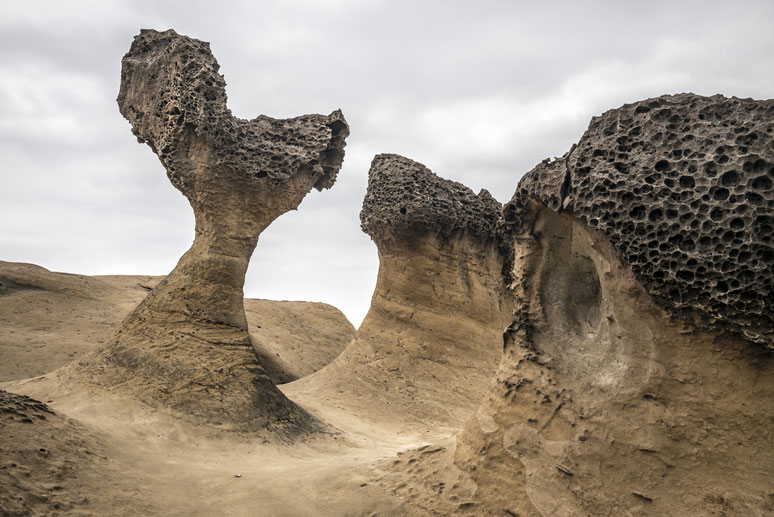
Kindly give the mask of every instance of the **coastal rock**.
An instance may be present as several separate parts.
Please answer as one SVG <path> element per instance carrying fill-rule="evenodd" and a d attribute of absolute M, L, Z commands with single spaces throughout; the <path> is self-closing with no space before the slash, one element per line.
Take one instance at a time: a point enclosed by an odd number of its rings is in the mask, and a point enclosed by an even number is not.
<path fill-rule="evenodd" d="M 543 162 L 525 176 L 514 199 L 505 207 L 506 220 L 513 221 L 525 199 L 531 197 L 555 211 L 567 211 L 606 236 L 649 293 L 665 309 L 731 330 L 774 351 L 774 244 L 774 102 L 683 94 L 656 98 L 627 105 L 594 118 L 578 144 L 562 158 Z"/>
<path fill-rule="evenodd" d="M 510 232 L 514 248 L 512 295 L 516 301 L 499 368 L 480 407 L 451 443 L 441 443 L 446 452 L 427 459 L 420 448 L 383 467 L 386 472 L 377 482 L 407 499 L 408 513 L 544 516 L 621 515 L 770 515 L 774 510 L 769 480 L 774 473 L 773 432 L 774 362 L 770 353 L 772 309 L 769 222 L 772 212 L 771 189 L 773 102 L 678 95 L 631 104 L 594 119 L 577 146 L 561 159 L 544 162 L 525 176 L 504 211 L 503 227 Z"/>
<path fill-rule="evenodd" d="M 276 217 L 296 208 L 310 190 L 330 188 L 342 163 L 348 127 L 339 110 L 327 116 L 309 115 L 283 120 L 262 116 L 247 121 L 234 117 L 226 105 L 225 83 L 207 43 L 168 31 L 142 30 L 123 59 L 118 105 L 139 141 L 146 142 L 159 157 L 172 184 L 186 196 L 193 209 L 196 221 L 194 242 L 171 273 L 159 283 L 103 345 L 81 361 L 77 369 L 81 377 L 88 373 L 90 383 L 119 387 L 152 406 L 166 409 L 183 418 L 235 430 L 258 431 L 267 429 L 279 435 L 289 436 L 321 426 L 314 418 L 285 397 L 272 382 L 252 349 L 243 302 L 243 287 L 248 263 L 261 233 Z"/>
<path fill-rule="evenodd" d="M 371 164 L 368 187 L 361 213 L 362 228 L 376 243 L 380 264 L 371 306 L 353 341 L 337 359 L 323 369 L 282 388 L 291 398 L 310 407 L 325 402 L 315 413 L 330 411 L 333 420 L 343 407 L 362 418 L 408 432 L 454 429 L 467 419 L 480 400 L 501 356 L 502 330 L 509 320 L 512 308 L 502 271 L 506 262 L 500 230 L 497 225 L 502 206 L 485 190 L 477 195 L 462 184 L 441 178 L 420 163 L 397 155 L 377 155 Z"/>

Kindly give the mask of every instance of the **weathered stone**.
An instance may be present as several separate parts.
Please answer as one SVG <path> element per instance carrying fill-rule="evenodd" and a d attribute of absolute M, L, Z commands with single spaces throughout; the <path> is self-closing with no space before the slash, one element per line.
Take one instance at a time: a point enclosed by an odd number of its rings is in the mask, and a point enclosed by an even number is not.
<path fill-rule="evenodd" d="M 283 387 L 283 391 L 301 403 L 334 405 L 338 414 L 344 407 L 352 414 L 408 433 L 417 428 L 453 430 L 470 415 L 483 394 L 501 354 L 501 331 L 511 318 L 510 298 L 502 274 L 504 262 L 496 223 L 502 206 L 485 191 L 477 195 L 464 185 L 439 177 L 419 163 L 397 155 L 377 155 L 371 164 L 367 192 L 361 213 L 362 229 L 373 238 L 379 253 L 379 271 L 370 309 L 350 344 L 336 360 L 318 372 Z"/>
<path fill-rule="evenodd" d="M 514 224 L 529 197 L 554 210 L 569 212 L 604 233 L 652 296 L 668 311 L 700 316 L 774 350 L 774 142 L 774 102 L 680 94 L 633 103 L 595 117 L 576 147 L 560 159 L 542 162 L 522 179 L 513 200 L 505 206 L 505 219 Z"/>
<path fill-rule="evenodd" d="M 124 321 L 118 331 L 96 352 L 83 361 L 84 370 L 99 373 L 92 380 L 101 384 L 122 385 L 153 406 L 170 408 L 179 415 L 239 430 L 270 429 L 290 434 L 316 426 L 314 418 L 286 398 L 273 384 L 255 357 L 250 341 L 243 303 L 243 285 L 249 260 L 261 232 L 279 215 L 296 208 L 311 188 L 330 188 L 342 163 L 348 127 L 339 110 L 328 116 L 307 115 L 282 121 L 263 116 L 248 121 L 234 117 L 226 105 L 225 83 L 207 43 L 166 31 L 142 30 L 122 62 L 121 86 L 118 98 L 119 110 L 132 124 L 133 132 L 158 155 L 173 185 L 187 197 L 193 209 L 196 222 L 194 243 L 172 271 Z"/>
<path fill-rule="evenodd" d="M 497 222 L 500 216 L 501 206 L 485 189 L 477 195 L 460 183 L 440 178 L 422 164 L 395 154 L 382 154 L 376 156 L 372 162 L 369 177 L 368 189 L 360 216 L 362 229 L 378 243 L 384 239 L 397 238 L 405 241 L 429 233 L 434 233 L 447 238 L 456 234 L 465 233 L 487 240 L 497 239 Z"/>
<path fill-rule="evenodd" d="M 766 269 L 772 207 L 771 179 L 773 102 L 678 95 L 628 105 L 595 119 L 576 148 L 559 160 L 544 162 L 523 178 L 512 201 L 504 208 L 504 223 L 514 243 L 512 294 L 517 308 L 505 336 L 502 360 L 480 407 L 456 437 L 450 453 L 429 458 L 418 449 L 384 465 L 382 485 L 408 500 L 407 514 L 542 515 L 681 515 L 702 514 L 769 515 L 773 511 L 770 480 L 774 473 L 774 437 L 770 423 L 774 415 L 774 358 L 754 340 L 771 346 L 772 269 Z M 734 283 L 736 298 L 725 298 L 719 282 Z M 697 313 L 716 320 L 716 326 L 681 317 Z M 692 280 L 679 272 L 692 271 Z M 705 237 L 711 246 L 702 250 Z M 650 264 L 641 261 L 643 251 Z"/>

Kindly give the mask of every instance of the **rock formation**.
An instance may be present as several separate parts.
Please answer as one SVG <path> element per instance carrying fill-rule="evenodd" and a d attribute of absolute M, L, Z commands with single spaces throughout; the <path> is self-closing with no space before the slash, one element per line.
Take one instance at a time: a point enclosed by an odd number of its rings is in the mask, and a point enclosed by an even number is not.
<path fill-rule="evenodd" d="M 140 142 L 146 142 L 158 156 L 174 186 L 184 194 L 192 206 L 196 222 L 194 243 L 171 272 L 147 297 L 103 346 L 79 365 L 79 372 L 89 372 L 91 382 L 122 387 L 153 406 L 168 408 L 181 417 L 233 429 L 254 430 L 266 428 L 289 434 L 314 426 L 313 418 L 279 393 L 257 360 L 250 343 L 243 303 L 243 285 L 248 263 L 261 232 L 276 218 L 297 206 L 313 187 L 319 190 L 332 186 L 343 158 L 348 127 L 339 110 L 328 116 L 309 115 L 283 120 L 260 116 L 249 121 L 234 117 L 226 105 L 225 83 L 207 43 L 169 32 L 142 30 L 123 59 L 118 105 Z"/>
<path fill-rule="evenodd" d="M 774 474 L 774 413 L 769 402 L 774 395 L 774 363 L 770 354 L 773 309 L 771 257 L 774 102 L 679 95 L 647 100 L 613 110 L 593 120 L 577 146 L 560 160 L 544 162 L 525 176 L 503 214 L 515 245 L 514 276 L 523 280 L 513 284 L 517 305 L 500 366 L 486 400 L 443 455 L 423 461 L 420 452 L 412 453 L 413 462 L 396 461 L 381 482 L 430 514 L 501 514 L 527 516 L 644 515 L 771 515 L 774 503 L 770 480 Z M 418 478 L 424 489 L 405 493 Z"/>
<path fill-rule="evenodd" d="M 511 308 L 503 275 L 503 242 L 497 224 L 502 206 L 484 190 L 477 195 L 463 185 L 440 178 L 422 165 L 398 155 L 377 155 L 370 166 L 368 189 L 361 214 L 362 228 L 377 245 L 380 262 L 377 283 L 369 311 L 354 340 L 335 361 L 319 372 L 283 387 L 283 391 L 304 405 L 347 408 L 354 414 L 400 428 L 423 432 L 435 425 L 456 427 L 467 418 L 480 401 L 501 355 L 501 331 L 510 320 Z"/>
<path fill-rule="evenodd" d="M 259 361 L 276 384 L 287 383 L 318 371 L 331 362 L 339 355 L 355 336 L 355 329 L 340 310 L 326 303 L 299 301 L 278 301 L 246 298 L 245 309 L 250 329 L 250 337 Z"/>
<path fill-rule="evenodd" d="M 774 350 L 774 226 L 774 136 L 772 130 L 774 103 L 684 94 L 657 98 L 629 105 L 595 118 L 579 144 L 559 160 L 543 163 L 522 180 L 517 197 L 506 209 L 506 218 L 513 220 L 521 204 L 520 198 L 532 197 L 555 211 L 569 211 L 590 227 L 602 231 L 653 298 L 669 312 L 700 318 L 703 324 L 714 324 Z"/>

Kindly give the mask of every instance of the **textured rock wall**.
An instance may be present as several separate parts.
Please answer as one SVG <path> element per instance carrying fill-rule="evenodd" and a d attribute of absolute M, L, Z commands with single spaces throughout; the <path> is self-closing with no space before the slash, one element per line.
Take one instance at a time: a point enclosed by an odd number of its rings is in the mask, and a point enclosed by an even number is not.
<path fill-rule="evenodd" d="M 659 305 L 674 312 L 699 316 L 774 350 L 774 154 L 774 102 L 681 94 L 632 103 L 594 118 L 578 144 L 560 160 L 542 162 L 522 180 L 514 200 L 506 206 L 505 218 L 514 221 L 525 198 L 532 197 L 554 210 L 571 212 L 590 226 L 603 232 Z"/>
<path fill-rule="evenodd" d="M 511 284 L 516 305 L 499 368 L 482 405 L 444 452 L 428 459 L 420 449 L 384 466 L 377 482 L 406 499 L 407 513 L 544 516 L 626 515 L 770 515 L 774 510 L 770 481 L 774 463 L 771 398 L 774 394 L 774 359 L 759 343 L 770 344 L 771 272 L 762 268 L 770 241 L 759 224 L 771 215 L 769 179 L 771 102 L 680 95 L 636 103 L 595 118 L 580 143 L 561 159 L 542 163 L 523 178 L 512 201 L 504 208 L 504 223 L 514 242 L 513 276 L 521 281 Z M 736 286 L 735 295 L 758 303 L 734 305 L 718 285 Z M 730 171 L 737 184 L 723 183 Z M 648 265 L 639 258 L 642 248 L 646 250 Z M 679 271 L 693 271 L 693 281 Z M 712 246 L 700 248 L 706 237 Z"/>
<path fill-rule="evenodd" d="M 438 177 L 420 163 L 395 155 L 379 155 L 373 160 L 369 175 L 369 184 L 361 215 L 362 227 L 377 244 L 380 266 L 371 306 L 352 343 L 327 368 L 283 387 L 284 392 L 306 406 L 325 399 L 328 409 L 345 409 L 361 418 L 387 426 L 392 430 L 423 435 L 440 427 L 455 428 L 469 416 L 482 397 L 501 354 L 502 330 L 509 320 L 512 308 L 503 277 L 502 243 L 495 225 L 502 207 L 485 190 L 477 195 L 461 184 Z"/>
<path fill-rule="evenodd" d="M 248 333 L 242 292 L 247 265 L 261 233 L 275 218 L 297 206 L 311 189 L 330 187 L 342 162 L 348 127 L 339 110 L 327 116 L 311 115 L 282 120 L 261 116 L 248 121 L 234 117 L 226 106 L 225 83 L 207 43 L 169 32 L 141 31 L 122 62 L 121 86 L 118 98 L 119 110 L 131 123 L 134 134 L 158 155 L 171 182 L 188 198 L 196 218 L 195 241 L 172 271 L 124 321 L 114 335 L 100 348 L 81 362 L 78 375 L 98 384 L 120 387 L 153 406 L 165 408 L 184 418 L 233 429 L 248 430 L 268 429 L 288 435 L 317 427 L 314 419 L 279 392 L 255 357 Z"/>

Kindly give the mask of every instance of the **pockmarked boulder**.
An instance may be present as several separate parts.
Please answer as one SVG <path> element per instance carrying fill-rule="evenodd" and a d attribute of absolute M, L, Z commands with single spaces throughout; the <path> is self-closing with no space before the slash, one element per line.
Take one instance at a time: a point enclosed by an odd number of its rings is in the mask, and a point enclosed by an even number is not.
<path fill-rule="evenodd" d="M 505 219 L 513 223 L 529 197 L 552 209 L 572 213 L 591 227 L 604 233 L 650 294 L 668 311 L 694 317 L 740 334 L 774 351 L 774 146 L 774 101 L 683 94 L 656 98 L 627 105 L 594 118 L 580 141 L 562 158 L 544 161 L 524 177 L 513 200 L 505 206 Z"/>
<path fill-rule="evenodd" d="M 194 243 L 171 272 L 126 319 L 110 339 L 81 363 L 82 369 L 93 374 L 93 382 L 124 387 L 151 405 L 170 409 L 180 416 L 238 430 L 270 429 L 289 434 L 317 426 L 314 418 L 286 398 L 272 383 L 251 348 L 243 302 L 243 285 L 249 260 L 262 231 L 277 217 L 296 208 L 311 189 L 331 188 L 341 165 L 349 129 L 340 111 L 326 115 L 306 115 L 284 120 L 261 116 L 247 121 L 233 116 L 226 104 L 225 82 L 207 43 L 169 31 L 142 30 L 123 59 L 118 106 L 140 142 L 145 142 L 158 155 L 172 184 L 186 196 L 193 209 L 196 223 Z"/>

